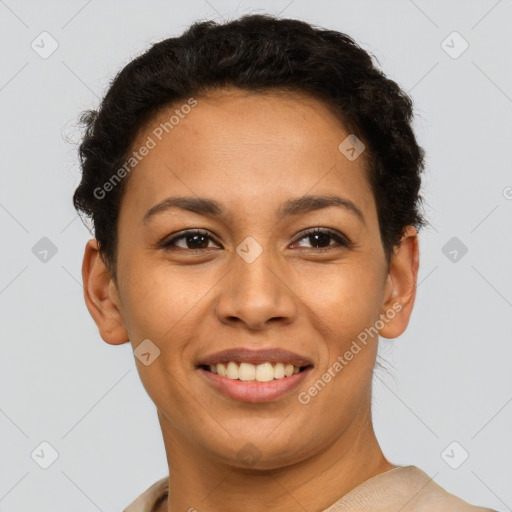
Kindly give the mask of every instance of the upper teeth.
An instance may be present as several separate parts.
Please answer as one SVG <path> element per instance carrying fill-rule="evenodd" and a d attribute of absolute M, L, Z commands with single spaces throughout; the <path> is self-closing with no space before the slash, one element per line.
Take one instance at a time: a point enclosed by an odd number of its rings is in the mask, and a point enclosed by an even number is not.
<path fill-rule="evenodd" d="M 267 382 L 285 377 L 289 377 L 300 372 L 300 367 L 291 364 L 277 363 L 273 366 L 269 361 L 258 365 L 243 362 L 239 364 L 231 360 L 227 365 L 220 363 L 209 366 L 211 373 L 217 373 L 221 376 L 244 381 L 248 381 L 255 380 L 261 382 Z"/>

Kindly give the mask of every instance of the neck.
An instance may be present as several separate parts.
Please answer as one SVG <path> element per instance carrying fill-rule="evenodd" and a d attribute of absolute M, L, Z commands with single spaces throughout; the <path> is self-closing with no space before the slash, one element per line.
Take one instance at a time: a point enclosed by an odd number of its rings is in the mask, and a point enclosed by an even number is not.
<path fill-rule="evenodd" d="M 360 418 L 356 418 L 344 432 L 325 448 L 291 465 L 281 466 L 260 470 L 241 468 L 209 456 L 197 446 L 191 445 L 188 440 L 173 428 L 164 415 L 158 412 L 163 434 L 169 468 L 169 495 L 160 505 L 158 512 L 175 512 L 181 510 L 207 512 L 238 512 L 242 506 L 246 512 L 287 512 L 300 508 L 304 510 L 324 510 L 364 481 L 394 467 L 383 455 L 374 432 L 369 410 Z"/>

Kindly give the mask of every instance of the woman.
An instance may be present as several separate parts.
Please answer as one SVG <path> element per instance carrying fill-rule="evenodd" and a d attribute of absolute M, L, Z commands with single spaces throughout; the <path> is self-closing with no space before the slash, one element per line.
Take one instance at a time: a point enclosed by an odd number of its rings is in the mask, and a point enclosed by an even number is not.
<path fill-rule="evenodd" d="M 419 260 L 418 231 L 426 222 L 419 210 L 424 154 L 411 129 L 412 103 L 399 87 L 373 66 L 372 58 L 345 34 L 316 28 L 300 21 L 253 14 L 220 26 L 212 22 L 196 23 L 180 37 L 162 41 L 128 64 L 115 78 L 98 111 L 89 111 L 82 119 L 87 129 L 80 150 L 83 178 L 74 195 L 75 208 L 93 218 L 96 238 L 87 243 L 83 264 L 85 301 L 104 341 L 113 345 L 131 342 L 142 383 L 156 405 L 170 472 L 136 499 L 125 512 L 176 511 L 309 511 L 388 510 L 482 511 L 443 490 L 416 466 L 396 466 L 384 457 L 375 435 L 371 417 L 371 386 L 379 336 L 395 338 L 405 331 L 414 305 Z"/>

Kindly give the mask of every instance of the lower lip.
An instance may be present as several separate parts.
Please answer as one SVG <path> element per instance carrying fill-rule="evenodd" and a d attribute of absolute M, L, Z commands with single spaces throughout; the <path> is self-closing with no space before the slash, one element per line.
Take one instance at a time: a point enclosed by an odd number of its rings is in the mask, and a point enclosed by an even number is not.
<path fill-rule="evenodd" d="M 245 402 L 256 403 L 268 402 L 282 397 L 290 393 L 297 388 L 311 370 L 311 367 L 289 377 L 285 377 L 268 382 L 248 381 L 243 381 L 220 376 L 200 367 L 198 370 L 208 381 L 215 388 L 233 399 Z"/>

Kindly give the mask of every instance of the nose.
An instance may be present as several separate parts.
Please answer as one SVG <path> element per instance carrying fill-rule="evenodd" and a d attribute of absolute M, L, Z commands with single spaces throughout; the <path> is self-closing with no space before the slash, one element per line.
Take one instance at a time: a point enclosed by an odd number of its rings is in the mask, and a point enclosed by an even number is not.
<path fill-rule="evenodd" d="M 229 325 L 244 324 L 247 329 L 254 330 L 263 330 L 273 327 L 278 323 L 285 325 L 292 323 L 297 313 L 297 300 L 292 290 L 291 283 L 287 283 L 276 262 L 272 263 L 270 255 L 266 250 L 257 259 L 249 263 L 235 253 L 233 257 L 232 268 L 222 283 L 219 296 L 216 302 L 216 313 L 220 322 Z"/>

